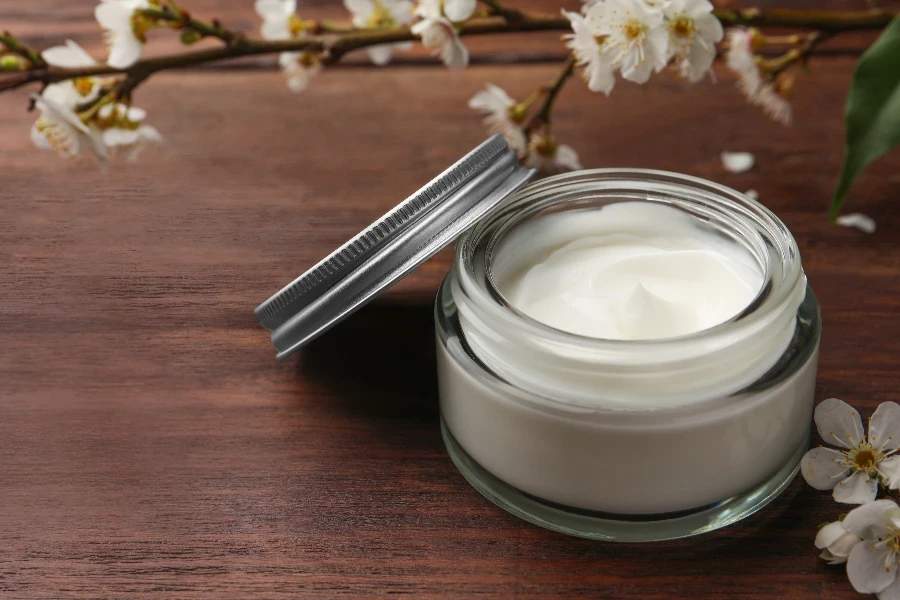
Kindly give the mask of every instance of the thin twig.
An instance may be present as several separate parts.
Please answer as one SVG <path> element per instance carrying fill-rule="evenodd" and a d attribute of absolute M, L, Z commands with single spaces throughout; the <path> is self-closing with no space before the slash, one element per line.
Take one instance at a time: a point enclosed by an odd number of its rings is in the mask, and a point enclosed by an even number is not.
<path fill-rule="evenodd" d="M 808 34 L 802 44 L 797 47 L 790 50 L 779 57 L 764 63 L 765 69 L 769 77 L 774 78 L 796 63 L 806 61 L 813 52 L 817 46 L 835 35 L 833 32 L 813 32 Z"/>
<path fill-rule="evenodd" d="M 41 68 L 47 65 L 38 52 L 33 51 L 21 43 L 11 34 L 7 30 L 0 34 L 0 46 L 8 51 L 18 55 L 27 60 L 31 68 Z"/>
<path fill-rule="evenodd" d="M 174 8 L 165 4 L 159 8 L 147 9 L 140 9 L 136 12 L 145 18 L 157 21 L 166 22 L 179 29 L 185 29 L 194 31 L 205 37 L 215 37 L 228 44 L 234 44 L 243 37 L 241 33 L 229 30 L 217 21 L 210 23 L 193 18 L 188 11 L 181 8 Z"/>
<path fill-rule="evenodd" d="M 576 62 L 574 55 L 570 55 L 565 62 L 561 71 L 555 80 L 543 90 L 545 94 L 544 99 L 538 111 L 529 121 L 524 128 L 527 135 L 540 127 L 549 125 L 551 121 L 551 114 L 554 103 L 559 93 L 569 78 L 573 73 Z"/>

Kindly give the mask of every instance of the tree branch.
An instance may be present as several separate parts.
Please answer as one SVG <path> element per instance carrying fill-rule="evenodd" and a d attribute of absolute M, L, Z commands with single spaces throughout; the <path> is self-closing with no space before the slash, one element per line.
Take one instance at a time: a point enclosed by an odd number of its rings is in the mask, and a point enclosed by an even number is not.
<path fill-rule="evenodd" d="M 35 82 L 49 84 L 79 77 L 125 75 L 142 80 L 159 71 L 203 64 L 240 57 L 295 51 L 323 53 L 329 62 L 339 60 L 345 53 L 375 45 L 416 40 L 408 26 L 389 29 L 354 30 L 339 34 L 327 32 L 320 35 L 282 41 L 252 39 L 241 36 L 239 43 L 235 43 L 231 34 L 214 23 L 208 33 L 230 44 L 222 48 L 186 52 L 142 60 L 125 69 L 117 69 L 105 65 L 71 68 L 47 67 L 36 53 L 30 52 L 38 61 L 35 68 L 7 77 L 0 77 L 0 92 L 17 88 Z M 834 33 L 853 30 L 876 30 L 885 27 L 897 13 L 883 10 L 855 11 L 818 11 L 775 9 L 746 9 L 737 11 L 719 9 L 713 13 L 723 24 L 762 27 L 787 27 Z M 473 18 L 461 25 L 458 33 L 463 36 L 537 31 L 569 31 L 571 27 L 568 19 L 560 15 L 545 15 L 520 12 L 518 17 L 494 16 Z M 188 17 L 191 28 L 206 27 Z M 5 39 L 0 40 L 12 47 Z"/>

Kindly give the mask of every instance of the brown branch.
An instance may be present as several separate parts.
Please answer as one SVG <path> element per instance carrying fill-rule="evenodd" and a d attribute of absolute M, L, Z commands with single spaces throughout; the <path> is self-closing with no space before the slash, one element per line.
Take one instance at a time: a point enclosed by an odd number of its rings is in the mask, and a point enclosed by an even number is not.
<path fill-rule="evenodd" d="M 294 51 L 323 53 L 329 63 L 338 60 L 346 53 L 374 45 L 416 40 L 407 26 L 390 29 L 356 30 L 338 35 L 330 33 L 285 41 L 272 41 L 244 38 L 223 48 L 187 52 L 142 60 L 125 69 L 117 69 L 104 65 L 72 68 L 40 67 L 9 77 L 0 77 L 0 92 L 16 88 L 34 82 L 48 84 L 79 77 L 116 75 L 121 74 L 145 78 L 159 71 L 208 63 L 240 57 Z M 726 25 L 743 25 L 759 27 L 774 26 L 816 30 L 832 34 L 843 31 L 866 29 L 882 29 L 897 13 L 880 10 L 856 11 L 817 11 L 774 9 L 769 10 L 747 9 L 736 11 L 724 10 L 714 11 L 715 16 Z M 545 15 L 520 12 L 521 17 L 514 19 L 501 16 L 474 17 L 460 26 L 459 34 L 463 36 L 535 31 L 570 31 L 569 20 L 560 15 Z"/>
<path fill-rule="evenodd" d="M 562 69 L 558 76 L 551 84 L 542 90 L 545 94 L 543 103 L 536 114 L 528 121 L 524 128 L 526 134 L 529 134 L 539 127 L 549 125 L 551 121 L 551 112 L 555 101 L 560 91 L 573 73 L 576 62 L 574 55 L 570 55 L 564 64 Z"/>
<path fill-rule="evenodd" d="M 168 23 L 174 28 L 194 31 L 204 37 L 215 37 L 230 45 L 237 43 L 244 37 L 242 33 L 226 29 L 218 20 L 210 23 L 193 18 L 188 11 L 173 4 L 172 6 L 167 5 L 151 9 L 138 9 L 138 14 L 151 20 Z"/>

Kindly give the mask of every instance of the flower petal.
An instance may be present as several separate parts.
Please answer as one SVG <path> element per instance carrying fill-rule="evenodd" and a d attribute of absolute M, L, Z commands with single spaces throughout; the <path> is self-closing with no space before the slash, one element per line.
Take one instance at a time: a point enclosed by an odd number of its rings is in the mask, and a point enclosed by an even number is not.
<path fill-rule="evenodd" d="M 850 214 L 842 215 L 836 219 L 836 224 L 845 227 L 854 227 L 865 233 L 871 234 L 876 231 L 876 224 L 875 220 L 868 216 L 861 213 L 852 213 Z"/>
<path fill-rule="evenodd" d="M 900 405 L 893 402 L 885 402 L 879 405 L 869 421 L 869 443 L 879 450 L 894 450 L 900 448 Z"/>
<path fill-rule="evenodd" d="M 852 407 L 846 403 L 836 398 L 831 398 L 823 401 L 816 407 L 814 418 L 819 434 L 826 443 L 833 443 L 848 448 L 856 447 L 864 438 L 864 431 L 859 413 Z"/>
<path fill-rule="evenodd" d="M 827 548 L 834 558 L 832 564 L 839 564 L 847 561 L 847 558 L 854 547 L 861 542 L 860 538 L 851 532 L 845 532 L 842 536 Z"/>
<path fill-rule="evenodd" d="M 455 22 L 465 21 L 474 13 L 476 6 L 476 0 L 446 0 L 444 3 L 444 13 L 449 20 Z"/>
<path fill-rule="evenodd" d="M 842 522 L 844 528 L 849 531 L 866 540 L 874 540 L 884 534 L 892 518 L 900 516 L 900 508 L 894 501 L 886 499 L 880 499 L 851 510 Z"/>
<path fill-rule="evenodd" d="M 132 7 L 125 3 L 116 1 L 103 2 L 96 6 L 94 12 L 95 18 L 102 28 L 112 30 L 121 30 L 130 29 L 131 25 L 131 17 L 134 11 Z"/>
<path fill-rule="evenodd" d="M 857 592 L 865 594 L 879 593 L 895 582 L 897 571 L 896 561 L 890 560 L 892 551 L 883 544 L 867 540 L 856 545 L 850 553 L 847 568 L 848 575 L 852 585 Z"/>
<path fill-rule="evenodd" d="M 858 471 L 850 477 L 841 481 L 834 489 L 833 496 L 836 502 L 851 504 L 862 504 L 871 502 L 876 499 L 878 483 L 876 479 L 871 477 L 864 471 Z"/>
<path fill-rule="evenodd" d="M 380 44 L 368 48 L 368 54 L 373 63 L 378 66 L 384 66 L 388 64 L 392 58 L 394 49 L 392 44 Z"/>
<path fill-rule="evenodd" d="M 364 19 L 368 19 L 374 11 L 375 6 L 372 0 L 344 0 L 344 7 L 355 16 L 361 17 Z"/>
<path fill-rule="evenodd" d="M 815 539 L 815 548 L 822 549 L 826 548 L 835 542 L 847 532 L 840 521 L 836 521 L 826 525 L 820 529 Z"/>
<path fill-rule="evenodd" d="M 447 67 L 452 70 L 456 70 L 464 68 L 468 65 L 469 55 L 467 48 L 458 37 L 455 35 L 443 45 L 440 50 L 440 55 L 442 60 Z"/>
<path fill-rule="evenodd" d="M 731 173 L 742 173 L 748 171 L 754 166 L 755 160 L 754 155 L 748 152 L 736 152 L 722 151 L 720 157 L 724 168 Z"/>
<path fill-rule="evenodd" d="M 36 123 L 31 129 L 30 133 L 32 142 L 38 149 L 45 150 L 52 150 L 53 148 L 47 138 L 38 128 Z"/>
<path fill-rule="evenodd" d="M 49 64 L 53 66 L 64 67 L 79 67 L 94 66 L 96 62 L 91 55 L 86 52 L 80 45 L 68 39 L 65 46 L 57 46 L 49 48 L 41 53 L 41 57 Z"/>
<path fill-rule="evenodd" d="M 823 447 L 812 449 L 806 453 L 801 461 L 801 472 L 807 483 L 816 489 L 823 490 L 832 489 L 849 474 L 849 468 L 843 464 L 846 458 L 842 453 L 832 449 Z"/>
<path fill-rule="evenodd" d="M 555 159 L 555 162 L 560 166 L 573 171 L 583 169 L 577 152 L 570 146 L 561 143 L 557 148 Z"/>
<path fill-rule="evenodd" d="M 895 455 L 881 461 L 877 466 L 879 471 L 885 478 L 885 485 L 890 489 L 900 489 L 900 455 Z"/>
<path fill-rule="evenodd" d="M 878 600 L 900 600 L 900 577 L 897 577 L 893 583 L 883 590 L 877 594 Z"/>
<path fill-rule="evenodd" d="M 144 45 L 129 33 L 117 36 L 110 49 L 109 57 L 107 63 L 110 67 L 122 69 L 128 68 L 140 59 Z"/>

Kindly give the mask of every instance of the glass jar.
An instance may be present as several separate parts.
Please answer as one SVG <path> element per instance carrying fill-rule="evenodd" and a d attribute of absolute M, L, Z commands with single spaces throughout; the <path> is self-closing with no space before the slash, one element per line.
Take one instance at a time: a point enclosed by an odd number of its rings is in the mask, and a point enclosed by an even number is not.
<path fill-rule="evenodd" d="M 794 239 L 782 222 L 763 206 L 726 187 L 692 177 L 657 171 L 601 169 L 571 173 L 544 179 L 525 188 L 467 232 L 457 245 L 454 264 L 439 292 L 435 311 L 442 432 L 451 457 L 468 482 L 499 506 L 535 524 L 572 535 L 620 541 L 647 541 L 682 537 L 716 529 L 748 516 L 775 498 L 795 476 L 809 440 L 821 322 L 818 304 L 806 281 Z M 524 250 L 544 219 L 562 211 L 590 211 L 624 201 L 660 203 L 677 208 L 751 255 L 763 278 L 763 286 L 748 308 L 725 323 L 680 337 L 635 341 L 595 339 L 559 330 L 529 318 L 508 303 L 496 283 L 510 256 Z"/>

